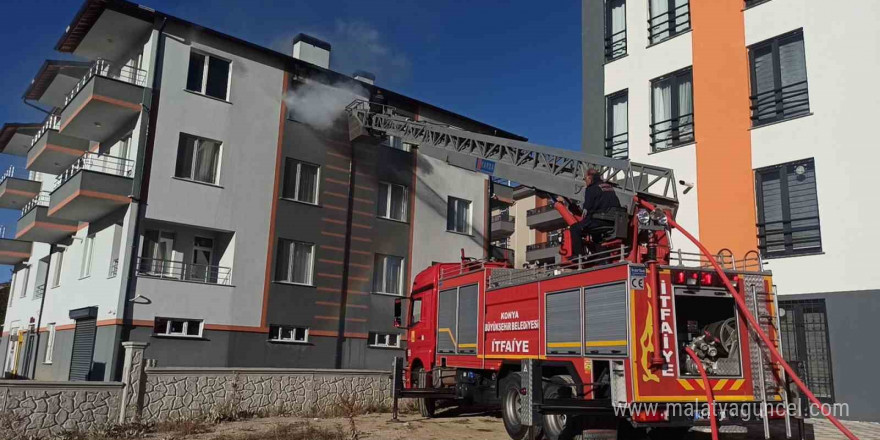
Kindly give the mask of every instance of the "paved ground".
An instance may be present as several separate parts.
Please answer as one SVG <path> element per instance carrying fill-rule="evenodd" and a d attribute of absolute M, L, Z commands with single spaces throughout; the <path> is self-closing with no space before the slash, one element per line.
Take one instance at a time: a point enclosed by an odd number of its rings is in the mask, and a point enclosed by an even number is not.
<path fill-rule="evenodd" d="M 496 413 L 459 413 L 427 420 L 413 414 L 401 415 L 401 423 L 390 423 L 390 414 L 372 414 L 355 417 L 355 424 L 359 440 L 503 440 L 508 438 Z M 292 424 L 305 424 L 345 432 L 345 438 L 351 438 L 351 425 L 349 420 L 343 418 L 327 419 L 309 419 L 285 417 L 255 419 L 218 425 L 213 428 L 212 432 L 185 437 L 198 440 L 235 439 L 246 433 L 248 438 L 276 438 L 271 433 L 279 427 Z M 805 438 L 809 440 L 830 440 L 845 439 L 831 424 L 823 420 L 814 420 L 805 425 Z M 725 427 L 720 439 L 735 440 L 763 440 L 763 427 L 759 424 L 747 429 L 743 427 Z M 880 424 L 861 422 L 844 422 L 862 440 L 880 440 Z M 707 428 L 698 427 L 691 431 L 687 438 L 691 440 L 707 440 L 711 438 Z M 785 439 L 784 428 L 780 423 L 773 428 L 772 439 Z M 796 426 L 793 438 L 800 439 Z"/>

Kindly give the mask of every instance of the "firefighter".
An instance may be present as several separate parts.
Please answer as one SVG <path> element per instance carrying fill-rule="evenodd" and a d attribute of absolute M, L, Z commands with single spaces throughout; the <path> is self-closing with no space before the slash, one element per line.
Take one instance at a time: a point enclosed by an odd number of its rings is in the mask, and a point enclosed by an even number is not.
<path fill-rule="evenodd" d="M 604 213 L 621 206 L 613 185 L 602 180 L 599 171 L 591 168 L 587 172 L 585 179 L 585 194 L 583 207 L 583 219 L 570 227 L 572 243 L 572 252 L 576 255 L 581 255 L 585 252 L 583 238 L 592 234 L 596 228 L 606 226 L 614 226 L 612 221 L 601 219 L 594 219 L 593 214 Z"/>
<path fill-rule="evenodd" d="M 383 93 L 381 89 L 377 89 L 374 94 L 371 95 L 370 102 L 371 103 L 370 108 L 371 112 L 375 113 L 380 114 L 386 113 L 387 106 L 387 100 Z"/>

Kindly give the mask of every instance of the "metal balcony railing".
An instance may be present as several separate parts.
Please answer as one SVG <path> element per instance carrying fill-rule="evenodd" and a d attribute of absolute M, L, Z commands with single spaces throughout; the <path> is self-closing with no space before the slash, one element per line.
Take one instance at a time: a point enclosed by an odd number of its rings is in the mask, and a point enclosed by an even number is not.
<path fill-rule="evenodd" d="M 212 265 L 193 264 L 177 261 L 160 259 L 138 258 L 137 272 L 139 276 L 153 277 L 167 279 L 203 283 L 208 284 L 231 285 L 231 268 Z"/>
<path fill-rule="evenodd" d="M 31 144 L 32 148 L 47 131 L 52 130 L 58 131 L 60 128 L 60 115 L 54 114 L 49 114 L 45 120 L 42 126 L 32 139 Z"/>
<path fill-rule="evenodd" d="M 628 132 L 624 132 L 605 138 L 605 156 L 618 159 L 628 159 Z"/>
<path fill-rule="evenodd" d="M 765 124 L 810 113 L 808 85 L 806 80 L 775 89 L 766 91 L 750 96 L 751 119 L 754 126 Z"/>
<path fill-rule="evenodd" d="M 87 152 L 78 159 L 67 169 L 56 177 L 54 189 L 58 188 L 65 183 L 79 171 L 84 170 L 97 172 L 125 177 L 132 177 L 134 169 L 134 161 L 127 159 L 113 156 L 103 155 L 91 152 Z"/>
<path fill-rule="evenodd" d="M 546 205 L 534 208 L 527 211 L 527 216 L 530 216 L 539 214 L 555 210 L 555 206 L 553 204 L 550 204 Z"/>
<path fill-rule="evenodd" d="M 46 191 L 40 191 L 32 200 L 25 204 L 21 211 L 21 217 L 23 217 L 29 213 L 30 211 L 39 206 L 48 207 L 50 200 L 50 192 Z"/>
<path fill-rule="evenodd" d="M 606 36 L 604 40 L 604 53 L 606 62 L 612 61 L 627 54 L 627 33 L 626 29 L 622 30 Z"/>
<path fill-rule="evenodd" d="M 690 29 L 691 25 L 691 20 L 689 6 L 689 1 L 681 5 L 670 7 L 668 11 L 648 18 L 648 25 L 649 41 L 652 45 L 658 43 Z"/>
<path fill-rule="evenodd" d="M 10 165 L 3 174 L 0 179 L 0 183 L 4 182 L 7 178 L 30 179 L 30 172 L 27 171 L 20 168 L 16 168 L 14 165 Z"/>
<path fill-rule="evenodd" d="M 103 59 L 98 59 L 92 65 L 88 71 L 65 97 L 65 106 L 67 106 L 92 78 L 96 76 L 100 76 L 116 80 L 143 87 L 146 85 L 147 71 L 125 65 L 117 69 L 109 62 Z"/>
<path fill-rule="evenodd" d="M 650 125 L 651 133 L 651 144 L 653 152 L 658 152 L 670 149 L 680 145 L 690 143 L 695 140 L 694 133 L 694 113 L 690 113 L 662 121 L 657 122 Z"/>

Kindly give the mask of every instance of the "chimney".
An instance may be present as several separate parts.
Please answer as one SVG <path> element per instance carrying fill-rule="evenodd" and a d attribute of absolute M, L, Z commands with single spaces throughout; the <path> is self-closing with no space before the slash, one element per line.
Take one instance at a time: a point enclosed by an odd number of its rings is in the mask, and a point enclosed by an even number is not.
<path fill-rule="evenodd" d="M 362 70 L 356 70 L 352 75 L 354 79 L 361 81 L 368 84 L 373 85 L 375 81 L 375 75 L 369 72 Z"/>
<path fill-rule="evenodd" d="M 329 70 L 331 45 L 328 43 L 311 36 L 300 33 L 293 38 L 293 49 L 292 56 L 298 59 L 318 66 Z"/>

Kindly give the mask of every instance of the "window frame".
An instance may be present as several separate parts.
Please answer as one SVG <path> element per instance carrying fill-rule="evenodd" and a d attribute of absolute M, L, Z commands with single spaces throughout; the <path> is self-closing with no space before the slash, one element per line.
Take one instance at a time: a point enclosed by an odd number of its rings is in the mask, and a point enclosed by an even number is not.
<path fill-rule="evenodd" d="M 220 183 L 223 159 L 224 142 L 217 140 L 182 132 L 180 132 L 173 176 L 175 179 L 207 185 L 221 187 Z M 198 144 L 199 141 L 203 141 L 216 143 L 217 147 L 217 159 L 216 168 L 214 171 L 214 181 L 210 182 L 202 180 L 196 178 L 196 168 Z M 189 165 L 189 177 L 181 176 L 178 175 L 179 162 L 181 158 L 180 150 L 186 146 L 183 141 L 185 137 L 194 138 L 192 154 Z"/>
<path fill-rule="evenodd" d="M 276 256 L 275 281 L 282 283 L 310 287 L 314 286 L 315 278 L 316 244 L 298 240 L 283 238 L 278 238 L 278 248 L 276 248 Z M 292 280 L 293 276 L 295 248 L 297 244 L 302 245 L 311 246 L 310 258 L 308 272 L 308 282 L 298 282 Z M 284 279 L 278 279 L 278 266 L 281 262 L 278 257 L 281 246 L 288 246 L 287 255 L 288 259 L 285 263 L 287 268 L 285 272 L 288 276 Z"/>
<path fill-rule="evenodd" d="M 193 53 L 199 54 L 204 57 L 202 75 L 200 86 L 200 90 L 194 90 L 189 88 L 186 82 L 184 84 L 184 90 L 203 96 L 225 102 L 230 103 L 231 87 L 231 80 L 233 68 L 233 61 L 229 59 L 211 54 L 205 51 L 190 47 L 190 59 Z M 226 96 L 222 98 L 206 94 L 209 70 L 210 58 L 212 58 L 229 63 L 228 67 L 226 87 Z M 190 61 L 188 58 L 187 67 L 187 79 L 189 75 L 189 69 Z"/>
<path fill-rule="evenodd" d="M 679 31 L 676 29 L 678 25 L 676 21 L 677 16 L 675 10 L 678 9 L 675 5 L 675 0 L 667 0 L 667 5 L 666 20 L 657 24 L 651 23 L 655 17 L 652 12 L 651 1 L 647 1 L 648 15 L 648 47 L 656 45 L 669 40 L 675 37 L 686 33 L 692 30 L 691 13 L 690 6 L 691 0 L 685 0 L 688 2 L 683 6 L 687 6 L 687 28 Z M 668 23 L 667 28 L 669 31 L 669 35 L 661 40 L 655 40 L 652 29 Z M 655 16 L 660 18 L 660 15 Z"/>
<path fill-rule="evenodd" d="M 320 205 L 320 189 L 322 166 L 312 163 L 289 157 L 285 157 L 285 172 L 283 181 L 281 182 L 282 186 L 280 189 L 282 199 L 315 206 Z M 302 165 L 314 166 L 316 169 L 314 198 L 314 202 L 305 201 L 298 198 L 302 175 Z M 288 170 L 287 165 L 295 162 L 294 183 L 293 196 L 286 194 L 288 175 Z"/>
<path fill-rule="evenodd" d="M 802 27 L 770 38 L 751 45 L 747 47 L 749 64 L 750 94 L 750 115 L 751 127 L 756 128 L 805 116 L 811 114 L 809 90 L 809 76 L 806 63 L 806 42 Z M 806 109 L 794 115 L 785 116 L 784 112 L 783 89 L 787 87 L 791 87 L 802 83 L 791 84 L 787 86 L 782 86 L 782 73 L 779 49 L 781 42 L 796 38 L 800 39 L 803 48 L 805 80 L 803 81 L 806 98 Z M 770 45 L 773 64 L 774 89 L 760 93 L 765 94 L 773 92 L 775 107 L 774 117 L 770 119 L 757 119 L 756 114 L 758 110 L 755 103 L 757 99 L 757 75 L 755 61 L 755 52 Z"/>
<path fill-rule="evenodd" d="M 173 318 L 156 316 L 154 319 L 153 332 L 153 336 L 189 339 L 198 339 L 203 338 L 205 322 L 201 319 L 185 318 Z M 183 322 L 182 333 L 171 333 L 171 326 L 173 322 Z M 197 322 L 199 326 L 198 335 L 191 335 L 187 334 L 189 329 L 189 324 L 193 322 Z M 164 333 L 156 333 L 157 321 L 161 319 L 166 321 L 166 329 Z"/>
<path fill-rule="evenodd" d="M 628 159 L 629 155 L 629 145 L 628 141 L 629 127 L 629 102 L 628 89 L 623 89 L 605 96 L 605 115 L 606 127 L 604 152 L 607 157 L 615 158 L 614 153 L 616 146 L 622 145 L 626 145 L 623 156 L 617 156 L 616 158 Z M 612 102 L 622 97 L 625 97 L 626 107 L 626 122 L 627 130 L 623 133 L 614 135 L 613 118 L 613 109 Z M 625 140 L 615 145 L 614 138 L 625 135 Z"/>
<path fill-rule="evenodd" d="M 628 55 L 628 30 L 626 18 L 627 4 L 627 0 L 611 0 L 610 1 L 620 1 L 623 3 L 624 15 L 624 27 L 622 31 L 612 34 L 613 29 L 611 11 L 608 7 L 610 0 L 604 1 L 604 31 L 603 35 L 604 39 L 604 59 L 606 64 L 624 57 Z M 622 50 L 623 52 L 614 57 L 614 39 L 615 34 L 623 33 L 623 38 L 617 41 L 622 41 L 623 45 Z"/>
<path fill-rule="evenodd" d="M 473 202 L 459 197 L 449 196 L 447 198 L 447 232 L 471 236 L 473 233 Z M 460 231 L 449 228 L 449 221 L 450 207 L 455 202 L 467 202 L 466 231 Z M 451 226 L 456 227 L 455 222 L 453 221 Z"/>
<path fill-rule="evenodd" d="M 273 324 L 268 327 L 270 328 L 268 340 L 269 342 L 291 344 L 309 344 L 309 327 L 305 326 L 300 326 L 276 324 Z M 282 335 L 285 329 L 292 329 L 294 337 L 293 339 L 286 339 L 282 337 Z M 296 330 L 300 329 L 304 330 L 304 338 L 301 340 L 296 339 Z M 274 334 L 276 330 L 278 334 Z"/>
<path fill-rule="evenodd" d="M 768 259 L 807 255 L 823 254 L 821 216 L 818 212 L 819 208 L 817 180 L 815 162 L 813 157 L 760 168 L 754 170 L 755 178 L 755 191 L 756 209 L 759 249 L 762 258 Z M 812 220 L 812 217 L 799 218 L 792 220 L 788 184 L 788 168 L 797 166 L 802 164 L 811 164 L 814 174 L 814 192 L 816 196 L 816 224 L 815 228 L 818 232 L 817 238 L 818 246 L 804 249 L 795 249 L 792 240 L 791 222 L 795 221 Z M 782 218 L 779 222 L 783 223 L 783 229 L 779 231 L 772 231 L 772 235 L 782 235 L 785 249 L 781 251 L 768 252 L 764 243 L 767 235 L 765 228 L 763 235 L 760 228 L 766 227 L 764 199 L 762 184 L 764 176 L 774 171 L 779 172 L 780 184 L 780 193 Z"/>
<path fill-rule="evenodd" d="M 400 349 L 402 344 L 402 339 L 401 334 L 397 333 L 369 332 L 368 346 L 372 348 L 377 348 Z M 392 345 L 387 342 L 391 336 L 396 336 L 396 345 Z M 379 343 L 380 336 L 384 337 L 385 343 Z"/>
<path fill-rule="evenodd" d="M 374 257 L 373 279 L 372 286 L 372 293 L 403 297 L 406 283 L 404 279 L 406 272 L 405 268 L 406 258 L 398 256 L 385 254 L 376 253 Z M 390 258 L 400 259 L 399 273 L 398 275 L 399 281 L 398 286 L 399 292 L 389 292 L 385 283 L 387 278 L 388 262 Z M 381 272 L 378 268 L 381 259 Z M 381 282 L 381 288 L 376 285 Z"/>
<path fill-rule="evenodd" d="M 46 350 L 44 355 L 43 364 L 52 364 L 54 359 L 54 348 L 56 336 L 56 323 L 47 323 L 47 337 Z"/>
<path fill-rule="evenodd" d="M 61 275 L 63 268 L 64 255 L 65 251 L 60 249 L 57 253 L 56 251 L 55 263 L 52 269 L 52 277 L 51 288 L 58 288 L 61 284 Z"/>
<path fill-rule="evenodd" d="M 94 253 L 94 244 L 95 234 L 88 234 L 83 240 L 83 249 L 80 272 L 80 280 L 91 276 Z"/>
<path fill-rule="evenodd" d="M 29 283 L 30 266 L 23 268 L 24 274 L 24 281 L 20 286 L 20 294 L 19 298 L 26 298 L 27 296 L 27 287 Z M 21 271 L 17 272 L 21 274 Z"/>
<path fill-rule="evenodd" d="M 409 212 L 409 188 L 405 185 L 398 184 L 385 181 L 380 181 L 377 185 L 387 187 L 386 198 L 385 213 L 379 213 L 378 210 L 380 206 L 378 198 L 379 196 L 377 193 L 377 217 L 383 219 L 396 221 L 405 223 L 408 222 Z M 403 192 L 403 198 L 402 202 L 403 210 L 403 216 L 400 220 L 391 216 L 391 206 L 393 190 L 394 186 L 402 188 Z"/>
<path fill-rule="evenodd" d="M 693 71 L 693 66 L 689 66 L 656 78 L 650 80 L 650 112 L 651 122 L 649 127 L 651 154 L 659 153 L 695 143 L 696 142 L 695 121 L 695 104 L 693 98 L 694 94 Z M 679 103 L 679 87 L 682 83 L 682 77 L 688 76 L 691 86 L 691 113 L 687 114 L 691 117 L 691 129 L 690 133 L 691 139 L 685 140 L 681 140 L 681 135 L 680 131 L 681 125 L 680 121 L 682 117 L 687 115 L 682 115 Z M 654 90 L 657 85 L 667 80 L 674 80 L 674 82 L 670 87 L 670 110 L 671 116 L 669 120 L 659 121 L 655 121 L 655 113 Z M 655 125 L 670 120 L 671 126 L 668 131 L 679 134 L 671 136 L 666 139 L 661 142 L 670 142 L 670 145 L 662 149 L 657 149 L 658 142 L 656 138 Z"/>

